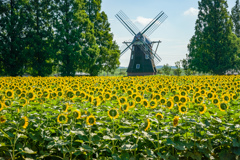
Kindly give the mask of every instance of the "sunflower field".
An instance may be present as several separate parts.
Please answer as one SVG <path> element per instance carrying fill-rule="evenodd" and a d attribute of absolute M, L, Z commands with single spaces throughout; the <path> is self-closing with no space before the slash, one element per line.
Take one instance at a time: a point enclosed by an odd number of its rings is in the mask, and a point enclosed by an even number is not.
<path fill-rule="evenodd" d="M 44 77 L 0 77 L 0 160 L 11 159 L 28 159 L 61 160 L 86 159 L 159 159 L 195 159 L 199 160 L 203 159 L 240 160 L 240 76 L 146 76 L 142 77 Z"/>

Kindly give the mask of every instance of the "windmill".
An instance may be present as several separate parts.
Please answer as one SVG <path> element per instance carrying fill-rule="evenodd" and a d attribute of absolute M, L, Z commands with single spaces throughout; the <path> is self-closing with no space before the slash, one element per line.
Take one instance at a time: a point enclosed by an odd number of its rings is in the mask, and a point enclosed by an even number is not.
<path fill-rule="evenodd" d="M 156 53 L 158 48 L 160 42 L 162 41 L 150 41 L 149 37 L 164 21 L 167 17 L 165 13 L 161 11 L 141 32 L 135 25 L 127 16 L 123 11 L 119 11 L 115 16 L 123 25 L 134 37 L 132 41 L 124 41 L 123 43 L 127 45 L 127 47 L 123 50 L 121 52 L 120 56 L 122 56 L 129 48 L 131 51 L 131 53 L 129 65 L 127 71 L 127 75 L 130 76 L 154 75 L 155 75 L 157 71 L 155 65 L 159 63 L 161 60 L 160 56 Z M 155 50 L 153 50 L 153 46 L 154 44 L 158 44 Z"/>

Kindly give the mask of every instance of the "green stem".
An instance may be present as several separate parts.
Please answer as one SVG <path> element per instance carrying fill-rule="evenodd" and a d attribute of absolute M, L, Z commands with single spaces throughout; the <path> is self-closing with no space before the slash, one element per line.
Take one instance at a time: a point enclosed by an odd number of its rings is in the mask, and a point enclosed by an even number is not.
<path fill-rule="evenodd" d="M 138 128 L 138 134 L 136 144 L 137 145 L 139 140 L 140 128 Z M 134 155 L 135 159 L 137 159 L 136 155 L 137 147 L 134 151 Z"/>
<path fill-rule="evenodd" d="M 91 127 L 90 125 L 89 134 L 89 145 L 91 148 Z M 91 151 L 89 154 L 89 160 L 90 160 L 91 156 Z"/>
<path fill-rule="evenodd" d="M 62 132 L 62 140 L 64 141 L 63 128 L 63 124 L 61 124 Z M 62 146 L 63 156 L 63 158 L 65 158 L 64 147 L 65 146 Z"/>
<path fill-rule="evenodd" d="M 12 148 L 13 148 L 12 155 L 12 160 L 15 160 L 15 145 L 16 147 L 17 138 L 16 138 L 18 133 L 19 125 L 17 125 L 17 128 L 16 133 L 14 138 L 14 142 Z"/>
<path fill-rule="evenodd" d="M 157 151 L 159 152 L 159 146 L 160 148 L 159 143 L 159 129 L 160 125 L 159 124 L 160 122 L 158 120 L 158 129 L 157 127 L 158 131 L 157 129 L 158 134 L 157 132 L 157 137 L 158 143 L 157 141 L 158 145 Z"/>
<path fill-rule="evenodd" d="M 113 135 L 112 139 L 113 137 L 112 144 L 112 154 L 114 154 L 115 148 L 114 138 L 115 134 L 114 125 L 114 119 L 112 120 L 113 122 Z"/>

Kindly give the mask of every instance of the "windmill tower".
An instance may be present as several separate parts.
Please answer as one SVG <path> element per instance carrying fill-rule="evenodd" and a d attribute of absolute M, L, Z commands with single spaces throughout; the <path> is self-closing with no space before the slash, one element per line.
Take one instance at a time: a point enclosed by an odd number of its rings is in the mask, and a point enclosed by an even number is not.
<path fill-rule="evenodd" d="M 139 31 L 139 30 L 135 25 L 126 15 L 123 11 L 119 11 L 115 16 L 123 25 L 134 37 L 132 41 L 128 42 L 124 41 L 123 43 L 127 45 L 127 47 L 123 50 L 122 51 L 120 55 L 121 57 L 129 48 L 131 51 L 131 53 L 129 65 L 127 71 L 127 75 L 130 76 L 135 76 L 152 75 L 156 75 L 157 70 L 155 64 L 158 64 L 161 60 L 161 59 L 157 53 L 156 54 L 159 44 L 162 41 L 150 41 L 149 37 L 164 21 L 167 17 L 167 16 L 164 12 L 160 12 L 142 31 Z M 153 50 L 153 46 L 156 42 L 157 46 L 155 50 Z"/>

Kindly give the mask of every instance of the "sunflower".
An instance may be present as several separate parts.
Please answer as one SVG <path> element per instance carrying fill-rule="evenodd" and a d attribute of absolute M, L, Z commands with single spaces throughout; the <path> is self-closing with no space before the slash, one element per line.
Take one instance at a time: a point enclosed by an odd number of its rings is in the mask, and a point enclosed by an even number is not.
<path fill-rule="evenodd" d="M 208 99 L 210 99 L 214 98 L 214 94 L 211 92 L 209 92 L 206 94 Z"/>
<path fill-rule="evenodd" d="M 149 104 L 147 99 L 143 99 L 142 102 L 141 102 L 144 107 L 147 108 L 149 107 Z"/>
<path fill-rule="evenodd" d="M 109 92 L 105 92 L 104 95 L 104 99 L 106 100 L 110 100 L 111 98 L 111 93 Z"/>
<path fill-rule="evenodd" d="M 111 100 L 113 101 L 117 101 L 118 99 L 117 94 L 116 96 L 115 94 L 111 96 Z"/>
<path fill-rule="evenodd" d="M 10 107 L 12 105 L 12 101 L 7 99 L 7 100 L 4 101 L 5 108 L 6 107 Z"/>
<path fill-rule="evenodd" d="M 71 99 L 73 99 L 75 96 L 75 92 L 72 90 L 67 90 L 65 96 L 66 94 L 66 98 Z"/>
<path fill-rule="evenodd" d="M 113 108 L 108 111 L 108 115 L 111 119 L 115 119 L 118 118 L 119 114 L 117 109 L 115 108 Z"/>
<path fill-rule="evenodd" d="M 221 112 L 222 111 L 226 111 L 229 107 L 226 102 L 220 102 L 218 105 L 218 106 Z"/>
<path fill-rule="evenodd" d="M 219 100 L 218 98 L 213 98 L 212 101 L 213 104 L 218 105 L 220 101 Z"/>
<path fill-rule="evenodd" d="M 5 93 L 5 97 L 10 99 L 14 97 L 14 92 L 11 90 L 6 90 Z"/>
<path fill-rule="evenodd" d="M 173 125 L 175 128 L 178 124 L 179 120 L 179 116 L 175 116 L 173 120 Z"/>
<path fill-rule="evenodd" d="M 155 94 L 154 97 L 154 99 L 159 100 L 161 99 L 161 95 L 159 94 Z"/>
<path fill-rule="evenodd" d="M 172 109 L 174 105 L 174 103 L 172 99 L 169 99 L 166 104 L 166 105 L 168 109 Z"/>
<path fill-rule="evenodd" d="M 199 112 L 200 114 L 204 114 L 206 112 L 207 108 L 205 104 L 200 104 L 202 105 L 198 105 Z"/>
<path fill-rule="evenodd" d="M 15 90 L 16 95 L 20 95 L 22 91 L 20 91 L 22 90 L 18 88 L 16 89 Z"/>
<path fill-rule="evenodd" d="M 26 116 L 22 117 L 23 121 L 24 119 L 24 123 L 22 127 L 25 129 L 27 128 L 28 124 L 29 124 L 28 119 Z"/>
<path fill-rule="evenodd" d="M 93 103 L 95 106 L 99 106 L 101 103 L 101 99 L 99 97 L 95 97 L 93 100 Z"/>
<path fill-rule="evenodd" d="M 200 104 L 203 103 L 204 99 L 204 97 L 202 96 L 198 96 L 196 100 L 196 103 Z"/>
<path fill-rule="evenodd" d="M 127 104 L 124 104 L 120 105 L 120 110 L 123 112 L 127 112 L 129 108 L 129 105 Z"/>
<path fill-rule="evenodd" d="M 162 97 L 159 102 L 160 102 L 161 105 L 165 105 L 167 101 L 166 99 Z"/>
<path fill-rule="evenodd" d="M 63 108 L 64 112 L 67 112 L 69 108 L 69 103 L 68 105 L 67 103 L 63 105 Z"/>
<path fill-rule="evenodd" d="M 22 98 L 19 100 L 19 104 L 22 106 L 25 106 L 27 103 L 28 102 L 26 98 Z"/>
<path fill-rule="evenodd" d="M 133 93 L 131 89 L 128 89 L 127 92 L 128 96 L 131 96 L 132 94 Z"/>
<path fill-rule="evenodd" d="M 118 100 L 120 105 L 122 105 L 126 103 L 127 103 L 127 101 L 126 97 L 119 97 Z"/>
<path fill-rule="evenodd" d="M 58 123 L 66 124 L 68 122 L 68 118 L 66 114 L 64 113 L 62 113 L 58 115 L 57 120 Z"/>
<path fill-rule="evenodd" d="M 156 116 L 158 120 L 159 121 L 163 119 L 163 115 L 161 113 L 157 113 Z"/>
<path fill-rule="evenodd" d="M 129 108 L 134 108 L 135 106 L 135 102 L 133 100 L 129 100 L 128 102 Z"/>
<path fill-rule="evenodd" d="M 135 88 L 139 91 L 143 90 L 141 89 L 143 88 L 139 85 Z"/>
<path fill-rule="evenodd" d="M 89 95 L 88 99 L 88 103 L 89 101 L 92 105 L 94 102 L 94 97 L 91 95 Z"/>
<path fill-rule="evenodd" d="M 81 92 L 80 95 L 81 98 L 85 98 L 86 94 L 85 92 Z"/>
<path fill-rule="evenodd" d="M 53 92 L 50 94 L 50 98 L 53 99 L 57 98 L 57 92 L 53 91 L 55 92 Z"/>
<path fill-rule="evenodd" d="M 230 95 L 229 94 L 226 94 L 222 95 L 222 97 L 223 101 L 228 102 L 230 101 Z"/>
<path fill-rule="evenodd" d="M 76 119 L 80 119 L 81 117 L 81 112 L 80 111 L 76 109 L 76 110 L 73 111 L 73 114 Z"/>
<path fill-rule="evenodd" d="M 231 94 L 231 99 L 236 100 L 238 99 L 238 95 L 236 94 Z"/>
<path fill-rule="evenodd" d="M 0 102 L 4 100 L 5 96 L 4 95 L 0 93 Z"/>
<path fill-rule="evenodd" d="M 87 117 L 86 123 L 89 125 L 94 125 L 96 122 L 96 118 L 92 115 L 91 115 Z"/>
<path fill-rule="evenodd" d="M 187 107 L 184 105 L 180 105 L 179 108 L 178 108 L 180 113 L 183 114 L 187 113 Z"/>
<path fill-rule="evenodd" d="M 143 98 L 139 95 L 138 94 L 135 98 L 135 102 L 137 103 L 141 103 L 142 99 Z"/>
<path fill-rule="evenodd" d="M 0 110 L 1 112 L 4 108 L 4 104 L 0 102 Z"/>
<path fill-rule="evenodd" d="M 6 117 L 5 116 L 1 116 L 0 119 L 0 123 L 5 123 L 6 121 Z"/>
<path fill-rule="evenodd" d="M 179 95 L 175 95 L 173 98 L 173 99 L 175 102 L 179 102 L 180 98 L 179 99 Z"/>
<path fill-rule="evenodd" d="M 147 131 L 150 127 L 151 122 L 150 121 L 148 118 L 146 122 L 145 121 L 144 131 Z"/>
<path fill-rule="evenodd" d="M 30 92 L 29 90 L 26 94 L 26 98 L 28 98 L 30 100 L 34 100 L 35 98 L 34 92 L 30 90 Z"/>
<path fill-rule="evenodd" d="M 186 96 L 187 94 L 187 92 L 183 90 L 183 91 L 180 92 L 181 97 L 182 96 Z"/>
<path fill-rule="evenodd" d="M 152 107 L 152 109 L 157 107 L 157 101 L 155 100 L 150 100 L 149 105 L 151 109 Z"/>
<path fill-rule="evenodd" d="M 179 101 L 184 104 L 185 103 L 187 102 L 188 98 L 185 96 L 180 96 L 179 99 L 180 97 Z"/>

